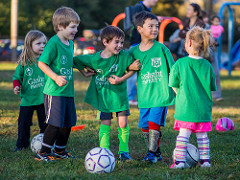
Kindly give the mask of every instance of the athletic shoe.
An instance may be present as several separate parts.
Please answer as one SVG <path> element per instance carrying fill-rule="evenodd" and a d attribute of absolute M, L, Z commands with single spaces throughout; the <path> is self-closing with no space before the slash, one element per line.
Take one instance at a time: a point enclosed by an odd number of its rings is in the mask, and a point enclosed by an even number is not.
<path fill-rule="evenodd" d="M 129 160 L 133 160 L 128 152 L 119 152 L 119 160 L 122 161 Z"/>
<path fill-rule="evenodd" d="M 49 154 L 45 153 L 40 153 L 40 151 L 38 151 L 36 156 L 35 159 L 36 160 L 40 161 L 53 162 L 55 161 L 55 159 L 52 153 Z"/>
<path fill-rule="evenodd" d="M 156 155 L 158 159 L 156 160 L 161 161 L 162 160 L 161 151 L 160 153 L 160 149 L 159 146 L 155 154 Z"/>
<path fill-rule="evenodd" d="M 138 101 L 134 100 L 130 100 L 129 103 L 129 105 L 137 106 L 138 105 Z"/>
<path fill-rule="evenodd" d="M 143 161 L 148 161 L 154 163 L 156 163 L 158 160 L 158 158 L 155 153 L 153 153 L 149 151 L 148 150 L 146 155 L 147 156 L 145 156 Z"/>
<path fill-rule="evenodd" d="M 173 162 L 175 163 L 171 165 L 170 168 L 171 169 L 182 169 L 186 168 L 185 165 L 185 163 L 183 162 Z"/>
<path fill-rule="evenodd" d="M 16 152 L 20 151 L 24 149 L 27 149 L 28 147 L 29 146 L 24 147 L 20 147 L 20 148 L 16 146 L 16 149 L 15 147 L 14 152 Z"/>
<path fill-rule="evenodd" d="M 22 150 L 24 148 L 20 148 L 16 147 L 14 150 L 14 152 L 17 152 Z"/>
<path fill-rule="evenodd" d="M 207 167 L 211 167 L 211 166 L 210 162 L 206 161 L 202 163 L 201 163 L 200 167 L 203 168 Z"/>
<path fill-rule="evenodd" d="M 60 152 L 56 152 L 54 149 L 52 152 L 55 157 L 58 158 L 63 159 L 67 159 L 71 158 L 73 159 L 76 157 L 73 156 L 65 150 Z"/>

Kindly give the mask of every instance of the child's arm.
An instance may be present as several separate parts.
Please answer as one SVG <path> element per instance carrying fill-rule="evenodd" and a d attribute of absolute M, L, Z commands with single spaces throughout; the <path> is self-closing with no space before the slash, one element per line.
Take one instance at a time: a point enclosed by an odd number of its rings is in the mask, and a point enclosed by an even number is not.
<path fill-rule="evenodd" d="M 92 68 L 88 67 L 87 67 L 83 70 L 79 70 L 84 77 L 91 77 L 91 76 L 96 74 L 96 73 Z"/>
<path fill-rule="evenodd" d="M 24 73 L 24 69 L 22 65 L 21 64 L 17 64 L 19 65 L 17 66 L 15 72 L 13 76 L 13 88 L 14 94 L 19 95 L 21 90 L 21 82 L 23 79 Z"/>
<path fill-rule="evenodd" d="M 19 95 L 20 94 L 20 90 L 21 84 L 19 80 L 14 80 L 13 83 L 13 88 L 14 94 Z"/>
<path fill-rule="evenodd" d="M 178 88 L 173 87 L 172 88 L 175 93 L 176 95 L 178 90 L 176 89 Z"/>
<path fill-rule="evenodd" d="M 141 66 L 140 59 L 135 60 L 131 65 L 130 63 L 129 67 L 127 69 L 127 70 L 132 71 L 136 71 L 140 70 Z"/>
<path fill-rule="evenodd" d="M 131 71 L 127 72 L 124 76 L 120 77 L 119 77 L 115 75 L 113 75 L 110 77 L 108 79 L 111 84 L 116 84 L 114 85 L 119 84 L 123 82 L 132 76 L 135 72 L 136 71 Z"/>
<path fill-rule="evenodd" d="M 57 85 L 61 87 L 66 85 L 67 84 L 67 80 L 65 80 L 66 76 L 60 76 L 53 72 L 49 66 L 43 62 L 39 61 L 38 64 L 39 68 L 48 76 L 53 80 L 55 81 Z"/>

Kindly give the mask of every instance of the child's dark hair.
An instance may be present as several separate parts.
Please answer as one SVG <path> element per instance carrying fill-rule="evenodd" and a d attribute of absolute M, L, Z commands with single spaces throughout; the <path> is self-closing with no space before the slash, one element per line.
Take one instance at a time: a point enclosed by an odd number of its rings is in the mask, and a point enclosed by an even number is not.
<path fill-rule="evenodd" d="M 144 22 L 145 24 L 146 19 L 152 19 L 150 20 L 154 19 L 158 21 L 158 20 L 157 16 L 150 12 L 144 11 L 143 11 L 139 13 L 134 16 L 134 20 L 133 20 L 135 27 L 139 26 L 143 27 Z"/>
<path fill-rule="evenodd" d="M 206 11 L 202 10 L 202 16 L 203 18 L 207 18 L 208 17 L 208 13 Z"/>
<path fill-rule="evenodd" d="M 100 36 L 101 40 L 106 39 L 107 41 L 107 43 L 111 41 L 114 37 L 116 37 L 120 39 L 122 38 L 125 39 L 125 35 L 123 31 L 119 28 L 115 26 L 108 26 L 104 28 L 101 31 Z"/>
<path fill-rule="evenodd" d="M 194 3 L 189 4 L 193 7 L 195 13 L 196 11 L 197 13 L 198 18 L 202 19 L 202 12 L 201 8 L 198 4 Z"/>
<path fill-rule="evenodd" d="M 220 17 L 216 15 L 215 15 L 211 17 L 211 21 L 212 21 L 216 18 L 220 21 L 221 21 Z"/>

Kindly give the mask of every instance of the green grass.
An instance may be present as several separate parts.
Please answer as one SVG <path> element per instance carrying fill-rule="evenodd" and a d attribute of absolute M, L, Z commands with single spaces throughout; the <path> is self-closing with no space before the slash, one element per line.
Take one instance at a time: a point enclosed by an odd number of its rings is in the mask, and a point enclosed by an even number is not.
<path fill-rule="evenodd" d="M 96 114 L 96 110 L 82 102 L 90 79 L 83 78 L 77 71 L 74 71 L 75 85 L 75 91 L 76 93 L 75 100 L 77 112 L 77 124 L 87 124 L 84 130 L 71 133 L 67 148 L 78 159 L 70 160 L 59 160 L 55 163 L 48 164 L 43 162 L 38 162 L 34 160 L 34 155 L 29 148 L 16 153 L 13 152 L 17 137 L 17 121 L 19 110 L 20 98 L 12 93 L 12 77 L 16 64 L 14 63 L 0 63 L 0 159 L 0 179 L 197 179 L 239 179 L 240 175 L 240 137 L 240 76 L 240 72 L 234 70 L 230 78 L 225 71 L 221 72 L 222 85 L 224 101 L 215 103 L 213 109 L 213 131 L 209 133 L 211 152 L 211 159 L 213 167 L 208 169 L 203 169 L 197 168 L 181 170 L 170 170 L 169 167 L 172 162 L 172 152 L 175 146 L 175 140 L 178 133 L 173 130 L 174 116 L 174 107 L 170 107 L 168 113 L 166 121 L 166 127 L 162 128 L 163 136 L 161 145 L 161 149 L 163 156 L 163 161 L 159 163 L 155 164 L 144 163 L 139 161 L 144 155 L 146 151 L 140 129 L 137 126 L 139 109 L 131 107 L 131 116 L 129 117 L 130 133 L 130 153 L 135 160 L 131 162 L 117 164 L 113 172 L 109 174 L 94 175 L 87 172 L 84 166 L 84 160 L 85 156 L 90 149 L 98 146 L 98 139 L 99 121 L 95 119 Z M 215 130 L 215 126 L 218 119 L 226 116 L 230 118 L 235 122 L 235 131 L 220 133 Z M 114 118 L 111 130 L 111 150 L 117 157 L 118 144 L 116 119 Z M 37 123 L 36 114 L 34 114 L 31 132 L 32 137 L 39 133 L 39 129 Z M 190 143 L 197 145 L 196 138 L 193 134 L 190 139 Z"/>

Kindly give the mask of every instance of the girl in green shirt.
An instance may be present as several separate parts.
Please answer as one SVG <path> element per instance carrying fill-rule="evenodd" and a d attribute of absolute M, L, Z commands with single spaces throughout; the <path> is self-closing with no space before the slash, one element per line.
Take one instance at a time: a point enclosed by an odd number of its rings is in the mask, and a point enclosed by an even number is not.
<path fill-rule="evenodd" d="M 196 133 L 198 146 L 200 155 L 201 167 L 211 167 L 209 149 L 209 140 L 207 135 L 207 131 L 212 131 L 211 123 L 212 105 L 212 96 L 211 91 L 216 91 L 216 85 L 214 72 L 210 63 L 202 57 L 208 57 L 209 53 L 209 46 L 212 40 L 211 33 L 210 31 L 203 29 L 198 26 L 193 28 L 188 32 L 186 37 L 185 48 L 189 56 L 179 59 L 173 67 L 170 73 L 169 86 L 173 88 L 176 93 L 175 114 L 175 119 L 174 129 L 179 131 L 176 142 L 176 158 L 174 164 L 170 168 L 176 169 L 177 168 L 185 168 L 187 146 L 191 132 Z"/>
<path fill-rule="evenodd" d="M 35 30 L 31 30 L 33 31 L 28 32 L 25 38 L 24 47 L 23 51 L 19 58 L 19 63 L 14 74 L 13 79 L 13 86 L 15 95 L 20 95 L 21 99 L 20 110 L 18 121 L 18 139 L 16 145 L 15 152 L 23 149 L 29 147 L 30 131 L 30 126 L 32 125 L 32 121 L 33 111 L 37 109 L 38 121 L 39 121 L 40 133 L 44 133 L 46 126 L 45 122 L 44 101 L 42 92 L 44 84 L 44 75 L 42 71 L 38 67 L 37 63 L 39 58 L 43 51 L 45 44 L 47 40 L 46 36 L 42 32 Z"/>

